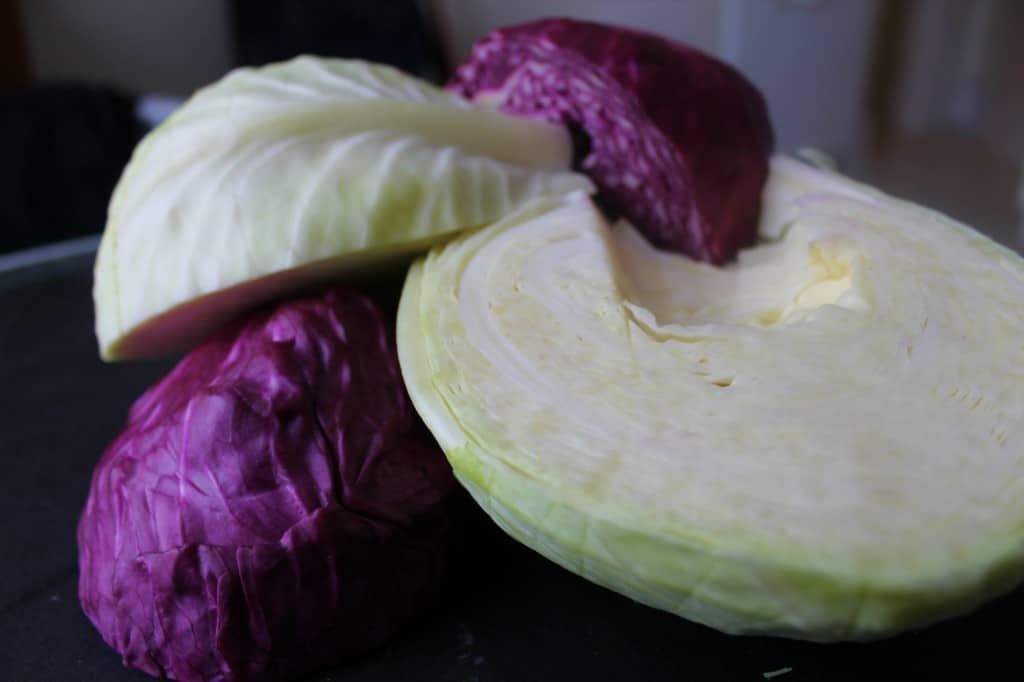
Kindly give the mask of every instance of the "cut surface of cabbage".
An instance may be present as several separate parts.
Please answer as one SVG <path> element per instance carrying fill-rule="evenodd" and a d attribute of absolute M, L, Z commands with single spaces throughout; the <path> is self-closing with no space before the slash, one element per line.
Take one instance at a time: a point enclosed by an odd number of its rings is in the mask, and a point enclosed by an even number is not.
<path fill-rule="evenodd" d="M 475 499 L 511 535 L 570 570 L 645 603 L 731 633 L 759 633 L 820 640 L 877 638 L 953 616 L 1011 588 L 1024 576 L 1024 454 L 1021 430 L 1024 389 L 1024 261 L 959 223 L 827 172 L 778 157 L 765 192 L 760 245 L 742 253 L 737 263 L 722 270 L 654 250 L 626 224 L 608 225 L 585 195 L 544 203 L 432 251 L 410 271 L 399 312 L 398 343 L 402 369 L 414 403 Z"/>
<path fill-rule="evenodd" d="M 202 90 L 139 144 L 114 193 L 95 269 L 96 330 L 103 358 L 127 358 L 182 349 L 248 306 L 318 280 L 402 254 L 411 254 L 458 230 L 492 222 L 537 196 L 558 196 L 591 186 L 583 176 L 568 172 L 572 151 L 568 134 L 559 126 L 516 118 L 476 105 L 392 68 L 358 61 L 304 57 L 258 69 L 240 69 Z"/>

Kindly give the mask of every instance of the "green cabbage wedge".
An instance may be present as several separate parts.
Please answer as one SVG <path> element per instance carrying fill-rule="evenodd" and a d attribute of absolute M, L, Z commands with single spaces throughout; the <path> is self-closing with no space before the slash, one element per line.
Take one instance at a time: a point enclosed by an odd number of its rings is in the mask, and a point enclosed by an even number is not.
<path fill-rule="evenodd" d="M 114 192 L 95 270 L 96 329 L 102 357 L 110 360 L 182 350 L 227 318 L 254 304 L 335 275 L 424 249 L 456 231 L 493 222 L 531 200 L 591 188 L 585 176 L 568 172 L 573 148 L 566 130 L 550 124 L 517 118 L 485 108 L 388 67 L 360 62 L 305 57 L 259 69 L 241 69 L 199 92 L 140 144 Z"/>
<path fill-rule="evenodd" d="M 654 250 L 628 225 L 609 226 L 585 195 L 544 202 L 430 252 L 410 271 L 399 311 L 398 342 L 402 371 L 416 407 L 446 452 L 460 481 L 504 531 L 571 571 L 641 602 L 730 633 L 767 634 L 817 640 L 873 639 L 964 612 L 1014 586 L 1024 577 L 1024 453 L 1020 421 L 1024 407 L 1024 260 L 969 228 L 836 175 L 781 158 L 773 161 L 760 226 L 762 243 L 722 270 Z"/>

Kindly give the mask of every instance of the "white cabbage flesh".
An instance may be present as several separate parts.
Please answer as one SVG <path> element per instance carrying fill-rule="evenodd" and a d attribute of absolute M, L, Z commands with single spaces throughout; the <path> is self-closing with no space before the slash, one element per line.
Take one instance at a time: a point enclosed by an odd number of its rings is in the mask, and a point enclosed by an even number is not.
<path fill-rule="evenodd" d="M 775 159 L 765 195 L 761 245 L 743 253 L 736 264 L 721 270 L 653 249 L 627 225 L 608 226 L 586 196 L 550 201 L 434 250 L 411 270 L 402 296 L 398 341 L 402 370 L 417 409 L 445 450 L 460 480 L 498 523 L 516 538 L 572 571 L 648 604 L 732 633 L 762 633 L 821 640 L 877 638 L 958 613 L 1010 588 L 1024 576 L 1024 453 L 1020 423 L 1024 405 L 1024 261 L 963 225 L 837 176 L 785 159 Z"/>
<path fill-rule="evenodd" d="M 591 187 L 586 177 L 568 172 L 572 151 L 568 133 L 552 124 L 516 118 L 479 106 L 389 67 L 355 61 L 302 58 L 260 69 L 241 69 L 199 92 L 139 145 L 113 196 L 95 270 L 96 329 L 102 354 L 107 360 L 180 350 L 247 306 L 331 275 L 424 248 L 455 231 L 492 222 L 539 196 L 559 196 Z"/>

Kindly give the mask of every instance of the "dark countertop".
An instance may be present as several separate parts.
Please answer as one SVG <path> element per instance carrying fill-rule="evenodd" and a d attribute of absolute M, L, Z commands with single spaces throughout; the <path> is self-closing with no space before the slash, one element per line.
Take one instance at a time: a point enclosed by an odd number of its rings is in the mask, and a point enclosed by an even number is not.
<path fill-rule="evenodd" d="M 468 502 L 461 513 L 462 544 L 442 606 L 386 648 L 312 680 L 327 682 L 411 680 L 476 681 L 519 680 L 765 680 L 764 673 L 792 668 L 777 681 L 819 680 L 1020 679 L 1018 634 L 1024 600 L 1024 590 L 998 600 L 971 616 L 882 643 L 821 645 L 764 638 L 730 637 L 637 604 L 568 573 L 507 538 Z M 0 414 L 0 518 L 0 679 L 21 682 L 150 680 L 123 667 L 83 615 L 77 601 L 75 526 L 87 493 L 92 465 L 120 428 L 132 401 L 171 366 L 171 361 L 110 365 L 99 362 L 92 330 L 91 257 L 82 256 L 17 272 L 0 273 Z"/>

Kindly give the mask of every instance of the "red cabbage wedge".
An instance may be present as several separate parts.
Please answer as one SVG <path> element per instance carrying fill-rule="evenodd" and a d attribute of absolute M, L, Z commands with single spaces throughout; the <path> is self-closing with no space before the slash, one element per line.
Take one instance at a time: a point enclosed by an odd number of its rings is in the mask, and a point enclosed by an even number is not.
<path fill-rule="evenodd" d="M 603 207 L 630 220 L 656 246 L 720 265 L 754 240 L 760 196 L 767 174 L 774 138 L 762 96 L 741 74 L 727 65 L 692 48 L 650 34 L 583 21 L 552 19 L 497 30 L 476 44 L 467 62 L 460 67 L 448 87 L 470 98 L 491 103 L 508 113 L 562 123 L 588 136 L 580 165 L 596 184 Z"/>

